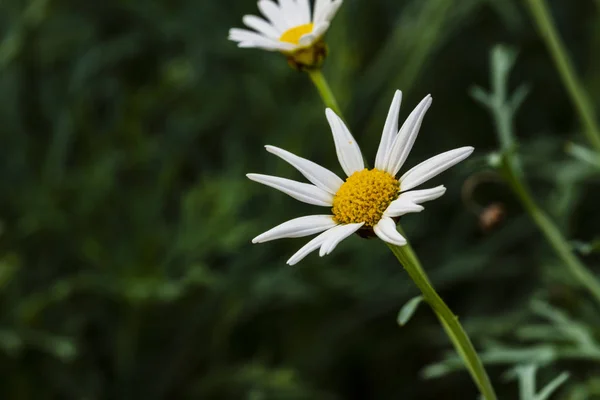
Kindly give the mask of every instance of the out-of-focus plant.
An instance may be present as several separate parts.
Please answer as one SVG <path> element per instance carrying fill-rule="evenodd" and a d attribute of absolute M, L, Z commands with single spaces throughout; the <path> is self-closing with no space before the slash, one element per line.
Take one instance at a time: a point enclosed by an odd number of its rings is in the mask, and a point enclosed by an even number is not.
<path fill-rule="evenodd" d="M 571 60 L 552 20 L 548 7 L 545 0 L 526 0 L 542 37 L 546 43 L 562 79 L 563 83 L 567 90 L 584 126 L 584 131 L 588 139 L 596 151 L 600 151 L 600 127 L 597 120 L 594 106 L 589 97 L 585 89 L 583 84 L 577 75 L 575 69 Z"/>
<path fill-rule="evenodd" d="M 496 340 L 489 339 L 485 346 L 486 350 L 481 353 L 482 361 L 487 364 L 525 364 L 530 363 L 539 366 L 548 366 L 561 361 L 576 360 L 600 364 L 600 344 L 594 336 L 594 332 L 586 323 L 572 319 L 562 311 L 541 300 L 533 300 L 530 305 L 531 317 L 542 320 L 544 322 L 525 322 L 521 317 L 519 325 L 514 327 L 514 332 L 507 340 L 516 341 L 520 344 L 511 344 Z M 438 377 L 460 368 L 459 360 L 454 357 L 450 357 L 443 361 L 426 367 L 423 371 L 423 375 L 428 378 Z"/>
<path fill-rule="evenodd" d="M 538 391 L 537 388 L 536 378 L 537 366 L 529 364 L 516 367 L 507 373 L 507 378 L 516 378 L 519 382 L 520 392 L 519 390 L 520 400 L 546 400 L 569 378 L 569 374 L 566 371 L 560 374 Z"/>
<path fill-rule="evenodd" d="M 508 95 L 508 81 L 510 72 L 516 60 L 516 52 L 503 46 L 496 46 L 491 53 L 491 94 L 476 86 L 471 92 L 474 98 L 488 108 L 493 117 L 502 148 L 500 152 L 491 154 L 488 159 L 489 165 L 498 169 L 529 214 L 560 258 L 572 278 L 567 284 L 586 288 L 596 303 L 588 309 L 589 302 L 584 299 L 577 302 L 578 313 L 586 319 L 576 320 L 548 302 L 537 299 L 532 300 L 530 307 L 532 318 L 541 318 L 544 322 L 530 322 L 531 317 L 523 315 L 512 320 L 513 329 L 506 327 L 502 330 L 502 339 L 489 330 L 485 335 L 484 350 L 481 354 L 482 361 L 488 365 L 503 364 L 516 365 L 506 376 L 519 378 L 522 399 L 546 399 L 566 381 L 568 374 L 563 372 L 537 393 L 535 382 L 536 369 L 543 366 L 551 368 L 560 362 L 573 361 L 584 363 L 600 364 L 600 343 L 597 339 L 595 320 L 598 315 L 597 307 L 600 293 L 597 278 L 579 259 L 575 252 L 588 255 L 594 252 L 596 242 L 567 241 L 557 226 L 533 199 L 530 191 L 525 183 L 526 170 L 523 160 L 524 150 L 518 146 L 514 133 L 515 115 L 530 90 L 523 84 L 512 95 Z M 587 170 L 595 170 L 597 161 L 595 151 L 577 145 L 569 144 L 566 150 Z M 462 366 L 454 356 L 431 365 L 421 371 L 426 378 L 443 376 Z M 591 396 L 596 392 L 592 384 L 576 386 L 578 394 Z"/>
<path fill-rule="evenodd" d="M 501 147 L 501 152 L 492 156 L 490 162 L 493 167 L 499 168 L 506 181 L 560 258 L 569 269 L 574 278 L 594 296 L 600 305 L 600 281 L 583 263 L 574 253 L 568 241 L 557 226 L 535 201 L 525 182 L 525 175 L 519 159 L 519 151 L 514 130 L 514 119 L 529 90 L 527 86 L 522 85 L 512 94 L 508 94 L 508 80 L 516 59 L 516 52 L 503 46 L 497 46 L 491 52 L 490 60 L 491 68 L 490 80 L 492 85 L 491 93 L 486 93 L 480 86 L 472 89 L 472 96 L 489 110 L 493 118 Z"/>

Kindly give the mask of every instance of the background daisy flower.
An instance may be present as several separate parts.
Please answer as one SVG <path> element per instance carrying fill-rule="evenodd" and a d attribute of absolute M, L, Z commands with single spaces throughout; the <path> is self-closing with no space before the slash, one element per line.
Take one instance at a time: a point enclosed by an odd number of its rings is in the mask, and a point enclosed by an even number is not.
<path fill-rule="evenodd" d="M 273 146 L 266 146 L 267 151 L 278 156 L 296 168 L 312 185 L 278 177 L 259 174 L 247 174 L 248 178 L 281 191 L 300 201 L 313 205 L 331 208 L 332 214 L 305 216 L 291 220 L 277 226 L 253 239 L 253 243 L 260 243 L 276 239 L 302 237 L 320 233 L 303 247 L 286 262 L 293 266 L 311 252 L 319 249 L 320 256 L 330 254 L 341 241 L 359 230 L 370 230 L 382 240 L 391 244 L 401 246 L 407 243 L 405 239 L 396 229 L 396 219 L 404 214 L 423 211 L 422 203 L 439 198 L 446 190 L 443 185 L 428 189 L 412 190 L 466 158 L 474 151 L 473 147 L 467 146 L 445 152 L 424 161 L 403 174 L 400 178 L 395 178 L 408 156 L 417 136 L 423 119 L 432 102 L 431 96 L 426 96 L 412 112 L 398 132 L 398 117 L 402 94 L 396 90 L 385 124 L 373 169 L 366 169 L 360 149 L 344 122 L 329 108 L 325 112 L 331 128 L 339 162 L 347 177 L 345 181 L 329 170 L 313 162 Z"/>
<path fill-rule="evenodd" d="M 311 9 L 309 0 L 279 0 L 278 4 L 270 0 L 259 0 L 258 7 L 265 19 L 252 15 L 244 15 L 243 20 L 244 24 L 252 30 L 233 28 L 229 32 L 229 39 L 238 43 L 239 48 L 258 48 L 271 51 L 280 51 L 286 53 L 292 53 L 298 50 L 311 46 L 320 40 L 329 27 L 331 22 L 342 3 L 342 0 L 316 0 L 311 19 Z"/>

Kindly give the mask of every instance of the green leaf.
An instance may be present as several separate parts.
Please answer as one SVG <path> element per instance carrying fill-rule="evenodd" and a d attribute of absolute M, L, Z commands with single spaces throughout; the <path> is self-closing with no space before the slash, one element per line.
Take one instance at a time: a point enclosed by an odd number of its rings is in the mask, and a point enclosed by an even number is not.
<path fill-rule="evenodd" d="M 514 49 L 508 46 L 504 45 L 497 45 L 492 49 L 491 56 L 492 64 L 495 69 L 495 73 L 502 77 L 503 82 L 515 64 L 518 52 Z"/>
<path fill-rule="evenodd" d="M 531 364 L 526 365 L 519 365 L 508 371 L 505 375 L 506 378 L 511 379 L 518 378 L 519 384 L 520 400 L 547 400 L 569 377 L 569 373 L 564 372 L 558 376 L 549 383 L 538 393 L 536 389 L 536 376 L 539 365 Z"/>
<path fill-rule="evenodd" d="M 554 379 L 539 392 L 535 398 L 535 400 L 547 400 L 569 377 L 569 372 L 564 372 L 558 376 Z"/>
<path fill-rule="evenodd" d="M 583 255 L 589 255 L 593 253 L 597 253 L 600 252 L 600 238 L 596 238 L 598 239 L 594 239 L 590 242 L 576 241 L 577 240 L 571 241 L 572 248 Z"/>
<path fill-rule="evenodd" d="M 413 298 L 406 303 L 401 309 L 398 314 L 397 321 L 400 326 L 403 326 L 409 321 L 419 305 L 423 300 L 423 296 L 420 295 Z"/>
<path fill-rule="evenodd" d="M 469 93 L 473 99 L 479 102 L 483 105 L 489 107 L 491 106 L 492 102 L 491 97 L 484 89 L 479 86 L 474 86 L 470 88 Z"/>
<path fill-rule="evenodd" d="M 582 162 L 588 164 L 597 168 L 600 168 L 600 153 L 585 147 L 572 143 L 568 143 L 565 148 L 566 153 L 573 157 Z"/>
<path fill-rule="evenodd" d="M 510 99 L 510 105 L 513 113 L 517 114 L 516 113 L 530 92 L 531 88 L 528 84 L 523 84 L 518 87 L 512 95 Z"/>

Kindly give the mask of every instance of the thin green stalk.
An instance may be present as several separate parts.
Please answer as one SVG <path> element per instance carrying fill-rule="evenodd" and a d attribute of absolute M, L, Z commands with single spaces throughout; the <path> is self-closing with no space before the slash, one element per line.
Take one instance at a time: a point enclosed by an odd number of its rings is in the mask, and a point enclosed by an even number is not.
<path fill-rule="evenodd" d="M 594 296 L 596 300 L 600 303 L 600 283 L 594 274 L 590 271 L 586 267 L 573 252 L 567 240 L 546 213 L 537 205 L 528 189 L 524 183 L 520 178 L 512 154 L 506 153 L 504 159 L 503 165 L 504 175 L 507 182 L 520 200 L 522 204 L 541 231 L 556 253 L 568 268 L 574 278 Z"/>
<path fill-rule="evenodd" d="M 434 289 L 417 256 L 409 244 L 401 247 L 389 244 L 388 246 L 414 282 L 421 291 L 425 300 L 435 312 L 445 331 L 462 359 L 485 400 L 497 400 L 496 395 L 481 361 L 477 354 L 469 337 L 459 322 L 457 317 L 452 312 Z M 342 115 L 337 104 L 336 100 L 320 70 L 315 70 L 307 72 L 317 87 L 325 105 L 331 108 L 342 118 Z M 402 232 L 400 226 L 398 229 Z"/>
<path fill-rule="evenodd" d="M 331 108 L 337 115 L 341 117 L 342 113 L 340 108 L 333 93 L 330 88 L 325 78 L 320 69 L 311 69 L 307 71 L 309 76 L 316 87 L 326 107 Z"/>
<path fill-rule="evenodd" d="M 547 5 L 545 0 L 527 0 L 532 14 L 539 30 L 551 54 L 563 82 L 567 89 L 573 103 L 585 128 L 585 134 L 592 145 L 598 150 L 600 150 L 600 129 L 595 114 L 593 105 L 576 74 L 572 63 L 565 49 L 565 47 L 554 25 Z"/>
<path fill-rule="evenodd" d="M 414 252 L 410 245 L 398 246 L 388 244 L 388 246 L 393 253 L 422 293 L 424 299 L 431 306 L 451 341 L 462 359 L 484 398 L 490 400 L 497 398 L 488 376 L 478 355 L 469 337 L 456 316 L 452 312 L 440 296 L 437 294 Z"/>
<path fill-rule="evenodd" d="M 567 267 L 575 279 L 584 287 L 600 302 L 600 283 L 594 274 L 590 272 L 574 253 L 566 238 L 562 234 L 558 228 L 542 209 L 538 206 L 525 183 L 524 177 L 515 148 L 514 117 L 527 92 L 524 86 L 520 87 L 510 98 L 507 93 L 507 85 L 510 71 L 514 64 L 516 57 L 515 52 L 498 45 L 491 53 L 492 72 L 491 70 L 492 93 L 486 95 L 482 89 L 476 89 L 473 93 L 475 98 L 482 102 L 489 109 L 495 124 L 503 155 L 502 160 L 503 173 L 507 183 L 515 193 L 528 213 L 534 221 L 556 253 Z"/>

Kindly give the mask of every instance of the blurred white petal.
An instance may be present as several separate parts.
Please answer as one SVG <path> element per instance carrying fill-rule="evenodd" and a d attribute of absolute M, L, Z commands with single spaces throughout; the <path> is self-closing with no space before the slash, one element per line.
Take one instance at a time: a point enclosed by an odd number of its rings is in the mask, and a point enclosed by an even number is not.
<path fill-rule="evenodd" d="M 289 27 L 291 28 L 297 26 L 302 25 L 299 10 L 295 1 L 293 0 L 279 0 L 280 9 L 284 19 L 286 20 Z"/>
<path fill-rule="evenodd" d="M 324 21 L 330 21 L 334 18 L 343 2 L 342 0 L 333 0 L 330 4 L 329 8 L 327 9 L 326 10 L 323 17 Z"/>
<path fill-rule="evenodd" d="M 313 23 L 315 24 L 323 21 L 324 19 L 324 14 L 330 2 L 330 0 L 316 0 L 315 2 L 315 6 L 313 16 Z"/>
<path fill-rule="evenodd" d="M 243 20 L 244 24 L 262 34 L 265 36 L 275 40 L 279 40 L 282 32 L 280 32 L 270 23 L 259 17 L 252 15 L 244 15 Z"/>
<path fill-rule="evenodd" d="M 285 19 L 280 8 L 273 1 L 267 0 L 260 0 L 258 3 L 258 7 L 261 12 L 273 25 L 279 32 L 284 32 L 290 28 Z"/>
<path fill-rule="evenodd" d="M 311 22 L 310 4 L 310 0 L 297 0 L 298 8 L 300 23 L 303 24 L 307 24 Z"/>

